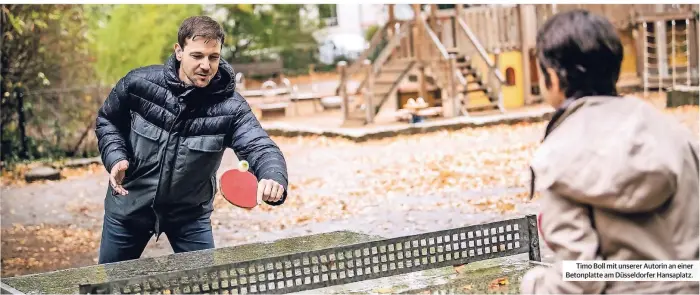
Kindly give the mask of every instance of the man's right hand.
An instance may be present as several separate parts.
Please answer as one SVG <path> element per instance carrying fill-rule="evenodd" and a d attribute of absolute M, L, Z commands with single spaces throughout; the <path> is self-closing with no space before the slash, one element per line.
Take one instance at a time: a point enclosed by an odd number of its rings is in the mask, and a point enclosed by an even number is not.
<path fill-rule="evenodd" d="M 110 175 L 110 184 L 112 187 L 114 192 L 120 195 L 127 195 L 128 191 L 123 188 L 121 184 L 125 176 L 125 173 L 129 166 L 128 160 L 121 160 L 115 164 L 112 168 Z"/>

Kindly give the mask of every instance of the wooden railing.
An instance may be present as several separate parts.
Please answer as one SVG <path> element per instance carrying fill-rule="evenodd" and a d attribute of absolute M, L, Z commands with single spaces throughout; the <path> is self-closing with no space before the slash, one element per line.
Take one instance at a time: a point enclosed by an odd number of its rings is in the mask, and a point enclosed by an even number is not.
<path fill-rule="evenodd" d="M 350 118 L 355 114 L 350 109 L 349 96 L 354 95 L 363 94 L 359 100 L 354 102 L 353 105 L 361 104 L 365 104 L 367 122 L 371 122 L 378 109 L 386 100 L 388 96 L 380 98 L 374 97 L 374 78 L 380 72 L 382 68 L 390 59 L 395 58 L 410 57 L 410 54 L 403 45 L 411 38 L 410 33 L 410 29 L 412 26 L 413 21 L 397 21 L 387 25 L 373 36 L 371 45 L 353 64 L 354 66 L 347 67 L 347 63 L 343 62 L 339 63 L 338 68 L 340 75 L 340 82 L 337 91 L 338 95 L 343 97 L 343 106 L 345 118 Z M 362 70 L 361 80 L 355 91 L 349 91 L 347 86 L 348 80 L 355 74 L 359 74 L 358 70 Z M 370 58 L 374 59 L 372 62 Z"/>
<path fill-rule="evenodd" d="M 374 75 L 378 74 L 381 69 L 391 57 L 400 58 L 396 53 L 396 49 L 401 45 L 402 41 L 406 40 L 410 38 L 410 29 L 413 23 L 412 21 L 408 21 L 404 22 L 396 22 L 397 26 L 394 26 L 394 33 L 382 48 L 372 63 L 372 71 L 365 74 L 357 89 L 362 89 L 368 81 L 370 73 Z M 369 89 L 371 92 L 373 89 Z"/>
<path fill-rule="evenodd" d="M 511 6 L 492 6 L 476 7 L 465 9 L 459 19 L 463 20 L 467 26 L 472 29 L 474 35 L 482 44 L 482 46 L 491 52 L 497 50 L 506 51 L 519 50 L 521 41 L 519 26 L 520 20 L 518 8 L 515 4 Z"/>
<path fill-rule="evenodd" d="M 489 72 L 493 74 L 497 78 L 498 82 L 503 83 L 506 81 L 501 71 L 497 68 L 495 63 L 489 58 L 488 54 L 483 46 L 472 31 L 469 28 L 466 24 L 463 19 L 457 19 L 457 23 L 462 31 L 467 37 L 471 44 L 476 50 L 478 52 L 478 56 L 485 62 L 489 69 Z"/>
<path fill-rule="evenodd" d="M 440 20 L 440 27 L 443 33 L 439 37 L 442 44 L 446 44 L 451 47 L 459 49 L 460 53 L 470 58 L 475 56 L 486 65 L 487 72 L 483 79 L 492 90 L 500 95 L 500 90 L 506 79 L 497 64 L 498 58 L 489 58 L 489 52 L 497 54 L 505 50 L 518 49 L 520 42 L 520 33 L 517 29 L 518 25 L 513 25 L 512 21 L 519 21 L 519 12 L 515 6 L 507 6 L 505 7 L 478 7 L 465 10 L 460 8 L 442 11 L 436 15 Z M 494 18 L 498 15 L 502 18 L 514 16 L 512 20 L 505 22 L 500 21 L 495 24 L 482 18 L 486 16 Z M 476 24 L 480 30 L 480 34 L 474 33 L 471 23 L 482 22 L 482 24 Z M 467 16 L 474 18 L 467 23 Z M 489 42 L 490 46 L 485 46 L 483 42 Z M 487 24 L 494 27 L 489 28 L 483 24 Z M 488 37 L 489 33 L 496 37 Z"/>
<path fill-rule="evenodd" d="M 348 69 L 348 71 L 351 75 L 355 73 L 361 69 L 363 64 L 366 59 L 370 58 L 371 55 L 377 52 L 377 50 L 381 50 L 382 44 L 381 44 L 385 39 L 389 29 L 392 25 L 391 23 L 387 23 L 379 30 L 373 35 L 370 41 L 369 47 L 352 63 Z"/>
<path fill-rule="evenodd" d="M 348 66 L 346 62 L 343 62 L 342 64 L 344 68 L 344 75 L 341 75 L 338 88 L 336 90 L 336 94 L 339 95 L 341 94 L 341 89 L 347 91 L 347 81 L 361 69 L 363 64 L 365 60 L 369 58 L 373 55 L 377 54 L 378 50 L 381 50 L 387 34 L 390 28 L 394 25 L 392 22 L 388 22 L 374 34 L 370 40 L 368 48 L 364 50 L 360 56 L 356 59 Z"/>
<path fill-rule="evenodd" d="M 398 43 L 392 43 L 401 28 L 410 23 L 412 21 L 394 21 L 388 23 L 374 34 L 370 41 L 369 47 L 355 60 L 350 65 L 345 68 L 345 78 L 340 79 L 336 94 L 340 96 L 340 91 L 342 87 L 347 87 L 347 82 L 363 68 L 366 59 L 373 60 L 374 69 L 374 73 L 377 73 L 381 67 L 393 53 L 397 46 L 404 50 L 398 51 L 405 51 L 405 48 L 401 48 L 406 40 L 399 38 Z M 358 94 L 364 86 L 366 82 L 366 75 L 353 93 Z M 390 46 L 392 50 L 384 50 Z"/>
<path fill-rule="evenodd" d="M 498 50 L 494 51 L 495 58 L 492 60 L 479 40 L 466 24 L 463 19 L 458 17 L 456 21 L 459 28 L 458 30 L 465 34 L 471 45 L 476 51 L 481 60 L 487 66 L 486 82 L 491 90 L 498 96 L 497 98 L 499 102 L 502 102 L 502 92 L 501 94 L 502 85 L 506 82 L 503 74 L 500 70 L 498 64 Z"/>
<path fill-rule="evenodd" d="M 467 86 L 467 81 L 463 74 L 457 69 L 456 64 L 455 57 L 450 55 L 447 49 L 439 37 L 430 27 L 424 17 L 420 17 L 418 25 L 422 31 L 420 42 L 422 59 L 423 63 L 433 74 L 439 87 L 448 90 L 448 96 L 453 104 L 449 105 L 443 105 L 443 108 L 451 108 L 450 114 L 459 114 L 459 103 L 462 99 L 458 91 L 458 85 L 461 85 L 464 90 Z"/>

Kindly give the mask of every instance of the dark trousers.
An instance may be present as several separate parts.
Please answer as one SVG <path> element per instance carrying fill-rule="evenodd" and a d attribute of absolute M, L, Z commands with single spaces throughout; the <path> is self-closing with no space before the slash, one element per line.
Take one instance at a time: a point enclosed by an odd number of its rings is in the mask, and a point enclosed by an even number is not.
<path fill-rule="evenodd" d="M 153 236 L 154 220 L 122 220 L 105 214 L 99 253 L 99 264 L 116 262 L 140 258 L 151 237 Z M 167 237 L 174 252 L 177 253 L 208 249 L 214 248 L 214 242 L 210 217 L 210 213 L 188 222 L 164 227 L 163 232 Z"/>

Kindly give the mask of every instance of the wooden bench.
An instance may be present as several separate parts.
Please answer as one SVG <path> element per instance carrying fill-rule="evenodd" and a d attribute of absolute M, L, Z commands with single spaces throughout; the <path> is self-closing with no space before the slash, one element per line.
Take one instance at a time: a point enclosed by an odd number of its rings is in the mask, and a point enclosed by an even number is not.
<path fill-rule="evenodd" d="M 261 103 L 254 105 L 254 108 L 258 110 L 259 120 L 267 117 L 284 117 L 286 114 L 286 110 L 290 102 L 284 101 L 278 101 L 280 102 Z"/>
<path fill-rule="evenodd" d="M 300 93 L 294 94 L 290 97 L 290 101 L 294 104 L 295 115 L 299 115 L 298 107 L 298 103 L 306 102 L 311 101 L 314 105 L 314 110 L 317 111 L 320 109 L 321 111 L 325 109 L 321 103 L 321 97 L 310 92 L 306 93 Z"/>
<path fill-rule="evenodd" d="M 244 90 L 239 92 L 239 94 L 245 98 L 258 97 L 263 97 L 267 95 L 270 96 L 274 96 L 288 94 L 289 90 L 286 88 L 277 88 L 273 89 L 258 89 Z"/>

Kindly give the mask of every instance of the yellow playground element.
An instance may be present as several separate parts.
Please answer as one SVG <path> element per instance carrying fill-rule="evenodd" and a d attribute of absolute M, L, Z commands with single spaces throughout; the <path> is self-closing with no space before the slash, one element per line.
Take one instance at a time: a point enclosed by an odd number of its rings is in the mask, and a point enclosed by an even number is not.
<path fill-rule="evenodd" d="M 506 109 L 516 109 L 524 106 L 525 102 L 524 95 L 524 80 L 522 62 L 522 53 L 519 51 L 510 51 L 499 54 L 498 67 L 504 76 L 506 81 L 501 86 L 501 92 L 503 96 L 503 104 Z M 485 82 L 492 78 L 488 74 L 488 67 L 485 62 L 476 55 L 471 57 L 473 67 L 477 68 Z M 476 106 L 485 105 L 489 103 L 487 96 L 482 92 L 474 92 L 468 94 L 469 106 Z M 489 54 L 490 61 L 495 62 L 495 54 Z M 468 82 L 474 78 L 469 77 Z"/>

